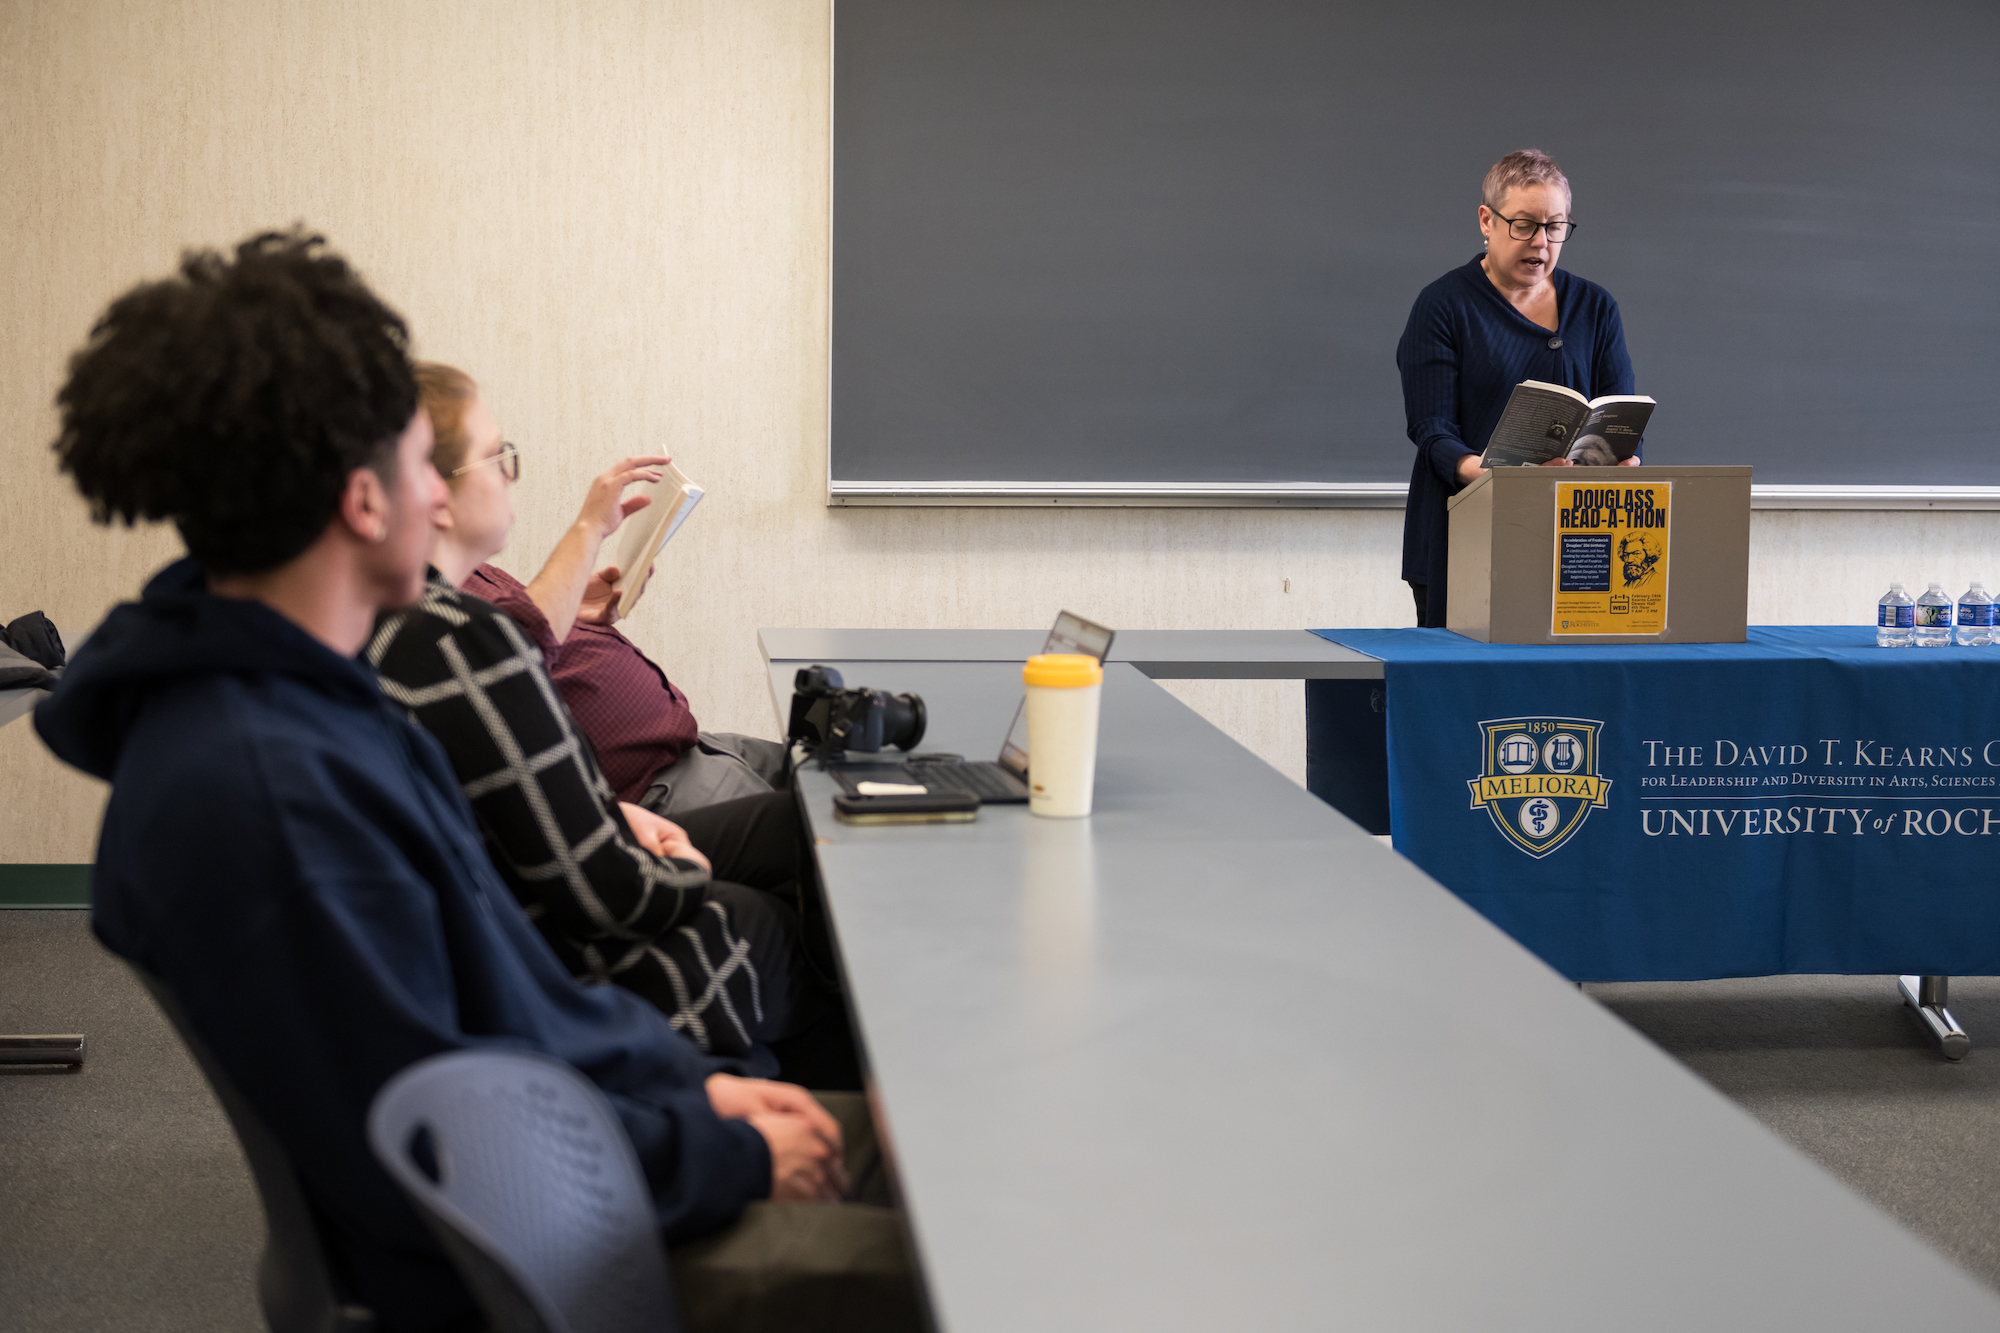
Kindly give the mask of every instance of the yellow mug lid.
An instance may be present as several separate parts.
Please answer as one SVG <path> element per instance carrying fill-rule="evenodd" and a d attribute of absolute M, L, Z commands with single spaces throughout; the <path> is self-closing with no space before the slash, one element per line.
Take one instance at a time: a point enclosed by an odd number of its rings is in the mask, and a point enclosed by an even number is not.
<path fill-rule="evenodd" d="M 1077 688 L 1102 684 L 1103 670 L 1097 659 L 1086 654 L 1043 654 L 1029 657 L 1024 666 L 1023 677 L 1025 685 L 1046 688 Z"/>

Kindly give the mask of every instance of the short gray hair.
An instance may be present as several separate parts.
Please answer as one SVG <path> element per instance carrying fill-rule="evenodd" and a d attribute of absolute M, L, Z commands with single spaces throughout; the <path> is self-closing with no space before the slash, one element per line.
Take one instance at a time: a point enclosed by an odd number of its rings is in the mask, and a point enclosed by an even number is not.
<path fill-rule="evenodd" d="M 1547 185 L 1561 188 L 1567 202 L 1572 199 L 1570 185 L 1562 170 L 1553 157 L 1537 149 L 1521 149 L 1503 156 L 1486 173 L 1482 186 L 1482 203 L 1496 213 L 1509 192 L 1515 189 L 1533 185 Z"/>

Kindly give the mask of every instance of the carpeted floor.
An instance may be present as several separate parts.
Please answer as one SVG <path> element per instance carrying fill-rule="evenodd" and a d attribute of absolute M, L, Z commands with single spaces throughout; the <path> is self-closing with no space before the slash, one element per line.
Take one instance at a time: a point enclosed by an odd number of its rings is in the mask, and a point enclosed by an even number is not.
<path fill-rule="evenodd" d="M 1894 977 L 1809 976 L 1702 982 L 1592 985 L 1588 992 L 1741 1105 L 1789 1142 L 1991 1286 L 2000 1288 L 2000 978 L 1961 978 L 1951 981 L 1949 1008 L 1974 1041 L 1971 1054 L 1955 1065 L 1935 1053 L 1913 1012 L 1901 1005 Z"/>
<path fill-rule="evenodd" d="M 259 1333 L 265 1328 L 254 1294 L 255 1267 L 262 1247 L 263 1219 L 248 1170 L 226 1118 L 168 1024 L 124 966 L 91 938 L 85 911 L 0 911 L 0 1032 L 84 1032 L 88 1058 L 79 1072 L 0 1073 L 0 1323 L 10 1330 Z"/>
<path fill-rule="evenodd" d="M 256 1333 L 263 1328 L 252 1288 L 263 1225 L 253 1186 L 229 1128 L 197 1071 L 136 982 L 90 938 L 84 912 L 0 911 L 0 1032 L 86 1032 L 89 1060 L 78 1073 L 0 1074 L 0 1324 L 23 1333 L 83 1333 L 102 1329 Z M 1953 984 L 1952 1009 L 1974 1039 L 1973 1054 L 1958 1066 L 1940 1060 L 1899 1003 L 1892 978 L 1800 977 L 1700 983 L 1592 986 L 1589 992 L 1820 1163 L 1992 1286 L 2000 1281 L 2000 979 L 1963 979 Z"/>

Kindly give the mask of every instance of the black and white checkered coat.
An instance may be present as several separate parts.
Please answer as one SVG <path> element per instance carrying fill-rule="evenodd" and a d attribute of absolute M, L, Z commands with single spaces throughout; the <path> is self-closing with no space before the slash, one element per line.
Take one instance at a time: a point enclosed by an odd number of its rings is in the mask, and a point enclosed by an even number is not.
<path fill-rule="evenodd" d="M 696 863 L 653 856 L 635 840 L 587 740 L 575 726 L 546 671 L 541 653 L 509 618 L 486 602 L 452 587 L 433 572 L 420 603 L 381 620 L 366 651 L 385 692 L 441 743 L 477 817 L 494 865 L 571 973 L 583 982 L 614 982 L 654 1002 L 678 1029 L 712 1054 L 731 1056 L 748 1052 L 762 1017 L 759 976 L 726 905 L 706 899 L 707 872 Z"/>

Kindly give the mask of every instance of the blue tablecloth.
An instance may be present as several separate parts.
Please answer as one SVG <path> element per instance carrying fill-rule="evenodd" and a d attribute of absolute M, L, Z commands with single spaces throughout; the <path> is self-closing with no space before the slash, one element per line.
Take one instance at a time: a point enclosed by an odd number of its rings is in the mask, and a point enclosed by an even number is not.
<path fill-rule="evenodd" d="M 1576 980 L 1687 979 L 1791 973 L 2000 974 L 2000 648 L 1877 649 L 1870 627 L 1753 627 L 1746 644 L 1612 647 L 1483 645 L 1442 629 L 1313 631 L 1385 662 L 1390 816 L 1396 848 L 1557 969 Z"/>

